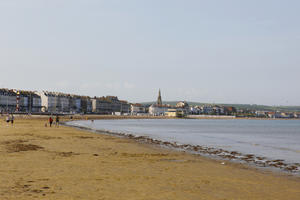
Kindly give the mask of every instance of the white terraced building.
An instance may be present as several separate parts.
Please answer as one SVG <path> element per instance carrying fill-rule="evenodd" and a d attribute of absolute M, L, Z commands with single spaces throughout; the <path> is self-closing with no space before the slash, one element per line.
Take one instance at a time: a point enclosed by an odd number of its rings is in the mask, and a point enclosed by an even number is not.
<path fill-rule="evenodd" d="M 35 93 L 41 97 L 41 100 L 42 112 L 55 112 L 56 108 L 56 98 L 58 98 L 54 94 L 50 92 L 43 91 L 41 92 L 40 92 Z"/>
<path fill-rule="evenodd" d="M 168 109 L 173 108 L 167 105 L 160 105 L 154 104 L 150 106 L 149 109 L 149 114 L 153 116 L 164 116 L 167 111 L 168 113 Z"/>
<path fill-rule="evenodd" d="M 13 90 L 4 89 L 0 89 L 0 112 L 40 112 L 41 108 L 41 100 L 40 96 L 39 96 L 33 92 L 29 91 Z"/>
<path fill-rule="evenodd" d="M 92 113 L 105 114 L 130 113 L 130 105 L 127 101 L 123 101 L 114 96 L 110 96 L 92 99 L 91 97 L 68 94 L 56 92 L 49 92 L 47 91 L 37 92 L 18 90 L 0 89 L 0 112 L 4 112 L 35 113 L 43 112 L 52 113 L 70 114 L 81 113 Z"/>
<path fill-rule="evenodd" d="M 144 106 L 141 104 L 131 104 L 131 115 L 137 115 L 143 113 L 143 114 L 146 113 L 146 109 L 145 106 Z"/>
<path fill-rule="evenodd" d="M 59 113 L 65 112 L 66 113 L 70 112 L 69 102 L 69 98 L 68 95 L 62 93 L 52 92 L 42 91 L 44 92 L 37 92 L 37 93 L 41 98 L 42 112 Z"/>

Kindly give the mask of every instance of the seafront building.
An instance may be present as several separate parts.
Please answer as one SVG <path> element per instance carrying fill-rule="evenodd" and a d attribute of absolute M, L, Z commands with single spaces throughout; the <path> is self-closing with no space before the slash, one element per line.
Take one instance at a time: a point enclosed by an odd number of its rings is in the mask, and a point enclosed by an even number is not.
<path fill-rule="evenodd" d="M 42 105 L 41 111 L 44 112 L 55 112 L 56 108 L 56 95 L 54 95 L 54 93 L 43 91 L 41 92 L 40 92 L 35 93 L 41 97 L 41 107 Z"/>
<path fill-rule="evenodd" d="M 81 96 L 81 113 L 88 114 L 92 113 L 92 99 L 90 97 L 86 96 Z"/>
<path fill-rule="evenodd" d="M 171 108 L 170 110 L 169 108 L 167 112 L 165 112 L 165 116 L 172 117 L 177 117 L 181 118 L 182 117 L 186 117 L 188 113 L 187 113 L 185 109 L 179 108 Z"/>
<path fill-rule="evenodd" d="M 176 106 L 174 106 L 163 104 L 163 103 L 161 95 L 161 90 L 159 90 L 158 97 L 156 103 L 152 104 L 149 108 L 149 115 L 155 116 L 159 116 L 178 117 L 184 117 L 188 115 L 190 111 L 190 107 L 186 101 L 181 101 L 176 104 Z"/>
<path fill-rule="evenodd" d="M 32 113 L 37 113 L 41 112 L 41 97 L 34 92 L 30 91 L 25 91 L 21 90 L 19 91 L 15 91 L 17 95 L 17 109 L 19 112 Z M 19 102 L 18 100 L 19 98 Z"/>
<path fill-rule="evenodd" d="M 70 113 L 70 103 L 69 96 L 67 94 L 61 93 L 56 93 L 55 96 L 56 94 L 55 103 L 55 113 Z"/>
<path fill-rule="evenodd" d="M 187 102 L 183 101 L 178 102 L 175 106 L 163 104 L 161 93 L 159 89 L 157 101 L 153 105 L 131 104 L 123 100 L 119 100 L 117 96 L 96 97 L 92 98 L 88 96 L 84 96 L 55 92 L 42 91 L 42 92 L 20 90 L 0 88 L 0 113 L 26 113 L 39 114 L 43 113 L 48 114 L 98 114 L 121 115 L 144 115 L 161 116 L 180 117 L 188 115 L 227 115 L 241 117 L 275 118 L 300 118 L 300 112 L 283 112 L 279 110 L 275 111 L 247 109 L 237 109 L 231 106 L 204 104 L 205 105 L 190 106 Z"/>
<path fill-rule="evenodd" d="M 162 105 L 152 104 L 149 108 L 149 114 L 153 116 L 164 116 L 167 111 L 173 107 L 166 105 Z"/>
<path fill-rule="evenodd" d="M 92 97 L 84 96 L 62 93 L 60 92 L 55 92 L 43 91 L 39 92 L 35 91 L 29 91 L 9 89 L 0 89 L 0 113 L 43 113 L 62 114 L 89 113 L 93 113 Z M 119 101 L 119 107 L 115 106 L 114 110 L 110 105 L 110 112 L 101 112 L 106 114 L 108 113 L 112 113 L 112 111 L 121 108 L 122 112 L 125 112 L 125 110 L 130 110 L 129 105 L 126 101 Z M 113 101 L 115 100 L 111 97 L 107 98 Z M 96 115 L 100 113 L 95 112 Z"/>
<path fill-rule="evenodd" d="M 92 100 L 90 97 L 86 96 L 81 96 L 77 95 L 54 92 L 53 92 L 44 91 L 36 93 L 41 97 L 42 105 L 42 112 L 55 113 L 68 113 L 72 114 L 79 113 L 92 113 L 93 111 Z"/>
<path fill-rule="evenodd" d="M 70 108 L 69 112 L 74 114 L 77 113 L 81 113 L 82 111 L 81 102 L 82 104 L 81 99 L 82 98 L 78 95 L 71 95 L 67 96 L 69 97 L 69 110 Z"/>
<path fill-rule="evenodd" d="M 96 97 L 92 99 L 92 111 L 93 113 L 104 114 L 114 114 L 112 115 L 118 114 L 122 114 L 129 113 L 130 111 L 130 106 L 128 102 L 126 101 L 119 100 L 118 97 L 114 96 L 108 96 L 104 97 Z"/>
<path fill-rule="evenodd" d="M 141 115 L 146 114 L 146 107 L 144 105 L 136 103 L 137 104 L 131 104 L 130 107 L 131 115 Z"/>
<path fill-rule="evenodd" d="M 153 104 L 149 107 L 149 114 L 153 116 L 165 116 L 166 112 L 168 112 L 168 110 L 173 108 L 175 108 L 169 105 L 164 105 L 162 101 L 161 92 L 161 90 L 159 90 L 158 99 L 157 97 L 157 102 Z"/>
<path fill-rule="evenodd" d="M 193 106 L 189 108 L 189 113 L 193 115 L 233 115 L 237 113 L 237 108 L 230 106 L 214 105 L 204 104 L 206 105 L 198 106 Z"/>
<path fill-rule="evenodd" d="M 33 92 L 30 92 L 29 111 L 30 113 L 34 112 L 32 113 L 40 113 L 41 111 L 42 106 L 41 105 L 41 97 Z"/>
<path fill-rule="evenodd" d="M 4 89 L 0 89 L 0 111 L 1 113 L 6 112 L 16 112 L 20 113 L 24 112 L 28 113 L 29 112 L 40 112 L 41 110 L 41 100 L 40 96 L 36 95 L 35 92 L 29 91 Z"/>
<path fill-rule="evenodd" d="M 62 93 L 54 92 L 43 91 L 37 93 L 41 98 L 42 112 L 57 113 L 69 112 L 69 101 L 68 96 Z"/>
<path fill-rule="evenodd" d="M 129 101 L 121 100 L 120 99 L 121 106 L 120 104 L 121 108 L 120 111 L 121 109 L 121 114 L 129 114 L 130 112 L 130 103 L 127 102 Z"/>
<path fill-rule="evenodd" d="M 185 116 L 189 114 L 190 107 L 188 103 L 185 101 L 181 101 L 177 103 L 176 106 L 177 112 L 177 116 Z"/>
<path fill-rule="evenodd" d="M 7 89 L 0 89 L 0 108 L 1 112 L 15 112 L 17 103 L 16 100 L 16 94 L 13 90 Z"/>
<path fill-rule="evenodd" d="M 42 112 L 57 113 L 80 113 L 82 110 L 81 101 L 81 97 L 77 95 L 65 94 L 66 93 L 54 92 L 43 91 L 41 92 L 37 92 L 37 94 L 41 97 L 42 111 Z"/>
<path fill-rule="evenodd" d="M 111 102 L 108 102 L 105 98 L 105 97 L 96 97 L 92 99 L 92 111 L 93 113 L 104 114 L 112 114 L 112 109 L 110 103 Z"/>
<path fill-rule="evenodd" d="M 109 101 L 109 105 L 111 110 L 111 114 L 121 113 L 122 112 L 121 105 L 122 104 L 119 100 L 118 97 L 114 96 L 106 96 L 105 98 L 108 103 Z"/>

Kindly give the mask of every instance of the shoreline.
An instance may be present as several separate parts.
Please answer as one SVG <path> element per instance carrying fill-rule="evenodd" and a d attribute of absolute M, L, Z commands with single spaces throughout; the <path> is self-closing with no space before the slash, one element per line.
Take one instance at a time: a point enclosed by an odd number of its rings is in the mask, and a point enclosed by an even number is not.
<path fill-rule="evenodd" d="M 183 152 L 176 151 L 148 144 L 138 143 L 132 140 L 103 134 L 97 134 L 68 127 L 62 126 L 58 128 L 44 126 L 47 119 L 16 119 L 14 126 L 7 126 L 3 120 L 0 121 L 0 164 L 0 174 L 2 178 L 0 184 L 0 199 L 101 199 L 112 200 L 119 199 L 123 200 L 146 199 L 198 200 L 233 199 L 298 199 L 300 195 L 300 178 L 283 174 L 276 174 L 271 172 L 258 170 L 241 164 L 227 162 L 223 164 L 219 161 Z"/>
<path fill-rule="evenodd" d="M 243 154 L 237 151 L 230 151 L 218 148 L 208 147 L 203 146 L 199 145 L 183 144 L 179 144 L 175 142 L 164 141 L 155 139 L 145 136 L 137 136 L 133 134 L 129 133 L 124 133 L 107 130 L 100 130 L 82 126 L 69 124 L 65 124 L 69 121 L 63 123 L 64 126 L 70 127 L 94 133 L 99 134 L 105 134 L 118 137 L 130 139 L 138 143 L 147 144 L 169 149 L 186 152 L 192 154 L 205 157 L 216 160 L 228 161 L 229 162 L 242 164 L 262 170 L 271 171 L 275 173 L 281 173 L 298 177 L 300 177 L 300 163 L 287 163 L 283 160 L 280 159 L 270 160 L 264 157 L 253 155 L 255 154 Z"/>
<path fill-rule="evenodd" d="M 182 118 L 163 116 L 153 116 L 147 115 L 143 116 L 129 115 L 107 115 L 87 114 L 82 115 L 78 114 L 70 114 L 65 115 L 62 115 L 61 118 L 66 121 L 71 120 L 88 120 L 95 119 L 93 120 L 102 119 L 200 119 L 217 119 L 234 120 L 238 119 L 257 120 L 300 120 L 300 118 L 270 118 L 250 117 L 237 117 L 233 116 L 217 115 L 206 115 L 208 116 L 202 115 L 191 115 L 187 117 Z M 46 119 L 51 115 L 36 115 L 18 114 L 14 114 L 15 117 L 23 119 Z M 4 113 L 1 117 L 5 117 Z M 73 119 L 69 119 L 72 115 Z"/>

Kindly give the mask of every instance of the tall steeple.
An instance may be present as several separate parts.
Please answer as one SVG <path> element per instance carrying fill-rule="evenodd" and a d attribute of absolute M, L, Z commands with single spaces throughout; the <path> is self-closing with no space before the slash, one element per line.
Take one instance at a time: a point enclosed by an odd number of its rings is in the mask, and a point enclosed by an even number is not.
<path fill-rule="evenodd" d="M 161 92 L 159 88 L 159 92 L 157 101 L 157 105 L 160 105 L 161 107 L 162 103 Z"/>

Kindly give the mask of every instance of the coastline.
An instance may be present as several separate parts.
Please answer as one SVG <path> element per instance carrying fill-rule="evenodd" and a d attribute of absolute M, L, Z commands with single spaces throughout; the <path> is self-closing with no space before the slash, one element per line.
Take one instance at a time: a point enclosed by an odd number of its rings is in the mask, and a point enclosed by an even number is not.
<path fill-rule="evenodd" d="M 1 154 L 0 161 L 5 164 L 0 165 L 0 174 L 3 180 L 0 184 L 0 199 L 32 199 L 36 198 L 45 199 L 298 199 L 300 195 L 300 178 L 260 170 L 240 164 L 226 162 L 222 164 L 218 161 L 203 157 L 147 144 L 138 143 L 132 140 L 103 134 L 96 134 L 85 131 L 63 126 L 58 128 L 45 127 L 46 118 L 38 119 L 16 119 L 14 127 L 8 126 L 1 120 L 0 125 L 0 148 Z"/>
<path fill-rule="evenodd" d="M 95 120 L 100 119 L 98 120 L 113 119 L 178 119 L 177 117 L 159 116 L 153 116 L 147 115 L 143 116 L 129 115 L 108 115 L 88 114 L 83 115 L 75 114 L 77 115 L 63 115 L 61 119 L 62 121 L 83 120 L 90 120 L 94 119 Z M 182 119 L 200 119 L 198 120 L 205 119 L 212 119 L 233 120 L 240 120 L 244 119 L 249 120 L 300 120 L 300 118 L 269 118 L 249 117 L 238 117 L 232 116 L 214 115 L 210 116 L 202 115 L 199 116 L 195 115 L 196 116 L 190 115 L 194 117 L 192 117 L 188 116 L 184 118 L 179 118 Z M 15 117 L 23 119 L 46 119 L 50 116 L 48 115 L 33 115 L 23 114 L 17 115 L 19 114 L 14 114 Z M 72 116 L 72 120 L 70 117 Z M 1 116 L 4 117 L 4 115 Z"/>
<path fill-rule="evenodd" d="M 94 133 L 101 134 L 105 134 L 122 138 L 130 139 L 138 143 L 154 145 L 160 147 L 189 153 L 210 158 L 212 159 L 230 162 L 235 163 L 239 163 L 260 169 L 261 170 L 268 170 L 273 171 L 277 173 L 283 173 L 300 177 L 300 163 L 288 163 L 281 159 L 271 159 L 253 154 L 243 154 L 237 151 L 230 151 L 223 149 L 219 148 L 209 147 L 199 145 L 183 144 L 179 144 L 176 142 L 164 141 L 156 139 L 146 136 L 135 135 L 131 133 L 118 132 L 109 130 L 100 129 L 94 129 L 92 128 L 74 124 L 70 124 L 67 122 L 62 124 L 63 125 L 81 130 L 88 131 Z"/>

